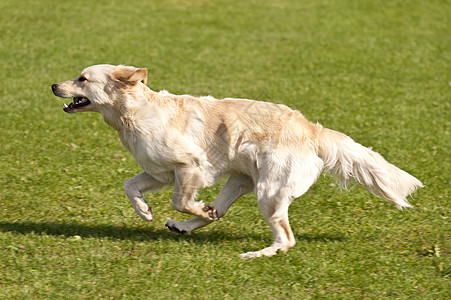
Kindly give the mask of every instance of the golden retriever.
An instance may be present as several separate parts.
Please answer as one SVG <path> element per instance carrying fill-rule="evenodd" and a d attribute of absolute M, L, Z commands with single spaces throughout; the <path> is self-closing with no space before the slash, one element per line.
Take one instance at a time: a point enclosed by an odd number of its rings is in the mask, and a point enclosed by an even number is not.
<path fill-rule="evenodd" d="M 211 97 L 195 97 L 187 95 L 174 95 L 165 91 L 155 92 L 147 87 L 147 69 L 127 66 L 95 65 L 85 69 L 74 79 L 52 85 L 53 94 L 63 98 L 73 98 L 73 102 L 64 105 L 64 111 L 68 113 L 91 111 L 101 113 L 106 123 L 117 131 L 121 141 L 144 171 L 124 183 L 124 190 L 137 214 L 146 221 L 152 221 L 153 215 L 143 193 L 174 183 L 172 203 L 175 210 L 197 216 L 186 222 L 167 221 L 166 226 L 175 233 L 187 233 L 218 220 L 238 198 L 247 193 L 254 192 L 263 216 L 273 232 L 274 240 L 271 246 L 258 251 L 241 254 L 242 257 L 273 256 L 279 249 L 285 252 L 296 244 L 288 219 L 288 208 L 292 201 L 305 193 L 323 171 L 331 172 L 344 186 L 354 179 L 372 193 L 393 203 L 400 209 L 411 206 L 405 198 L 423 184 L 419 180 L 386 161 L 381 155 L 355 142 L 346 135 L 310 122 L 299 112 L 283 105 L 251 100 L 229 98 L 218 100 Z M 225 176 L 229 177 L 217 199 L 209 205 L 195 199 L 198 189 L 209 186 Z"/>

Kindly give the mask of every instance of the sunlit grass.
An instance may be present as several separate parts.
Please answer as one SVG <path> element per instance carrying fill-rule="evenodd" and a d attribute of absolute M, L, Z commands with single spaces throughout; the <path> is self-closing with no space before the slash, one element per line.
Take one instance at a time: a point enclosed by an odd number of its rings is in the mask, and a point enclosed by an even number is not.
<path fill-rule="evenodd" d="M 0 297 L 16 299 L 132 298 L 147 299 L 206 299 L 210 298 L 269 299 L 350 298 L 445 299 L 450 297 L 450 155 L 450 73 L 451 57 L 449 1 L 233 1 L 4 1 L 0 3 L 0 251 Z M 249 98 L 283 103 L 300 110 L 312 121 L 346 133 L 365 146 L 372 146 L 387 159 L 420 179 L 427 186 L 415 193 L 411 202 L 417 208 L 402 212 L 358 186 L 342 192 L 333 186 L 334 180 L 326 175 L 290 207 L 290 219 L 298 244 L 287 253 L 270 258 L 241 260 L 238 253 L 260 249 L 272 243 L 271 232 L 258 211 L 254 195 L 240 199 L 219 222 L 186 236 L 172 235 L 164 226 L 167 218 L 180 220 L 189 218 L 171 209 L 171 187 L 149 196 L 156 220 L 148 225 L 136 215 L 122 190 L 123 182 L 141 171 L 130 155 L 121 145 L 114 131 L 95 114 L 66 115 L 62 110 L 62 102 L 51 94 L 50 84 L 75 77 L 84 67 L 98 63 L 123 64 L 149 68 L 149 86 L 154 90 L 166 89 L 174 93 Z M 211 203 L 222 188 L 219 184 L 200 192 L 199 198 Z"/>

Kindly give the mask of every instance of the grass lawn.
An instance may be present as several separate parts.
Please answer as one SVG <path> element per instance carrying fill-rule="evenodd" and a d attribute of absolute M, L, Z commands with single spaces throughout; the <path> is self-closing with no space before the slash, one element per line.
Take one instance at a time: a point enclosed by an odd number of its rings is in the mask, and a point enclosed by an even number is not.
<path fill-rule="evenodd" d="M 330 0 L 274 1 L 121 1 L 1 0 L 0 9 L 0 299 L 389 299 L 451 299 L 450 151 L 451 107 L 451 2 L 447 0 L 413 1 L 334 1 Z M 156 220 L 148 225 L 135 214 L 122 189 L 124 181 L 141 171 L 132 157 L 122 146 L 114 130 L 106 125 L 99 114 L 90 113 L 67 115 L 62 111 L 63 101 L 52 95 L 50 84 L 75 77 L 84 67 L 99 63 L 123 64 L 149 68 L 149 86 L 155 90 L 168 89 L 171 93 L 249 98 L 283 103 L 300 110 L 311 120 L 345 133 L 366 146 L 371 146 L 388 160 L 423 181 L 425 187 L 414 194 L 411 202 L 416 209 L 400 211 L 386 201 L 376 198 L 359 186 L 340 192 L 329 175 L 324 176 L 290 208 L 290 219 L 298 244 L 287 253 L 268 258 L 245 260 L 238 257 L 239 253 L 258 250 L 271 244 L 272 236 L 259 211 L 253 194 L 240 199 L 221 220 L 188 236 L 176 236 L 164 228 L 167 218 L 181 220 L 189 218 L 171 209 L 171 188 L 147 196 L 153 208 Z M 210 204 L 219 193 L 222 185 L 218 184 L 201 192 L 199 198 Z"/>

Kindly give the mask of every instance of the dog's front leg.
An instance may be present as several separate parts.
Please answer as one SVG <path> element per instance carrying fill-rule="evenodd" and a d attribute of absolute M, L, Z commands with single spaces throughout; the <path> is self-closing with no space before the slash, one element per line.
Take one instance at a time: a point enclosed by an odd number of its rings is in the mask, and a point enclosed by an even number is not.
<path fill-rule="evenodd" d="M 162 188 L 165 184 L 158 181 L 146 172 L 143 172 L 139 174 L 126 181 L 124 185 L 124 190 L 137 214 L 144 220 L 149 222 L 153 220 L 153 214 L 151 209 L 148 205 L 146 200 L 144 199 L 143 195 L 146 191 L 158 189 Z"/>
<path fill-rule="evenodd" d="M 211 204 L 217 211 L 218 218 L 221 218 L 235 201 L 242 196 L 252 191 L 254 186 L 252 179 L 246 175 L 238 174 L 232 174 L 225 184 L 220 194 L 215 201 Z M 171 220 L 167 221 L 166 225 L 168 229 L 174 232 L 183 234 L 185 233 L 189 233 L 194 230 L 212 223 L 213 221 L 198 217 L 197 217 L 190 220 L 182 222 L 173 221 Z"/>
<path fill-rule="evenodd" d="M 195 201 L 198 189 L 203 187 L 206 185 L 202 177 L 201 171 L 195 167 L 185 165 L 175 169 L 175 186 L 172 200 L 173 206 L 177 211 L 190 214 L 209 220 L 213 221 L 218 219 L 217 210 L 212 206 L 206 205 L 202 202 Z"/>

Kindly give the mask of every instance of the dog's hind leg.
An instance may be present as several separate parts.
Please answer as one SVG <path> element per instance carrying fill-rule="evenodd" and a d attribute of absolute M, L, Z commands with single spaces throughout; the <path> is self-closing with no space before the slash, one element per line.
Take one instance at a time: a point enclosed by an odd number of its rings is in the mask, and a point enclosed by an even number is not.
<path fill-rule="evenodd" d="M 162 188 L 165 184 L 158 181 L 146 172 L 143 172 L 139 174 L 126 181 L 124 185 L 124 190 L 137 214 L 144 220 L 149 222 L 153 220 L 153 214 L 151 209 L 148 205 L 146 200 L 144 199 L 143 194 L 147 191 L 158 189 Z"/>
<path fill-rule="evenodd" d="M 295 245 L 295 239 L 288 220 L 288 210 L 289 206 L 294 199 L 299 197 L 306 192 L 309 188 L 317 179 L 322 169 L 322 160 L 313 153 L 304 157 L 304 159 L 298 159 L 285 164 L 293 167 L 289 169 L 278 168 L 284 172 L 282 173 L 273 172 L 284 159 L 273 160 L 271 164 L 267 164 L 267 169 L 261 169 L 260 172 L 265 177 L 260 179 L 256 186 L 256 194 L 259 206 L 264 217 L 271 229 L 273 234 L 274 240 L 271 246 L 255 252 L 249 252 L 239 255 L 242 257 L 249 258 L 275 255 L 278 250 L 287 251 Z"/>
<path fill-rule="evenodd" d="M 293 198 L 284 197 L 284 198 L 271 198 L 258 199 L 259 206 L 266 221 L 270 227 L 274 236 L 274 240 L 271 246 L 255 252 L 249 252 L 239 255 L 244 258 L 251 258 L 265 256 L 272 256 L 276 254 L 278 250 L 287 251 L 295 245 L 295 239 L 288 220 L 288 208 Z"/>
<path fill-rule="evenodd" d="M 253 190 L 254 185 L 252 179 L 246 175 L 236 174 L 232 174 L 225 184 L 216 200 L 210 205 L 216 208 L 218 218 L 224 216 L 230 207 L 237 199 Z M 192 219 L 184 222 L 171 221 L 173 220 L 167 221 L 166 226 L 172 231 L 178 233 L 189 233 L 194 230 L 212 223 L 214 221 L 199 217 L 196 217 Z"/>

